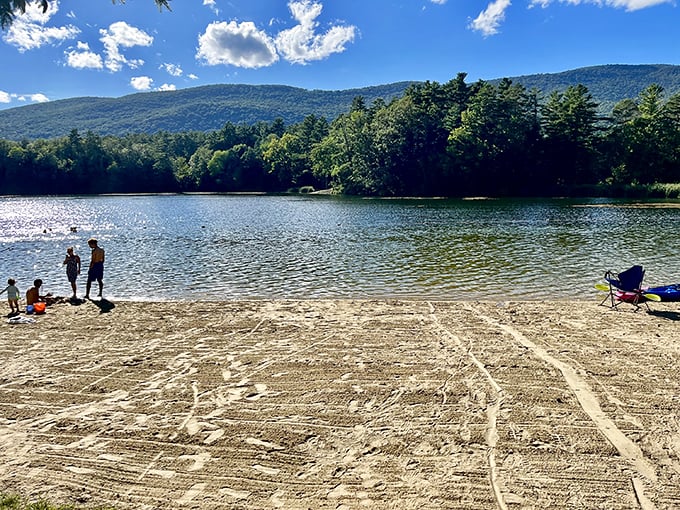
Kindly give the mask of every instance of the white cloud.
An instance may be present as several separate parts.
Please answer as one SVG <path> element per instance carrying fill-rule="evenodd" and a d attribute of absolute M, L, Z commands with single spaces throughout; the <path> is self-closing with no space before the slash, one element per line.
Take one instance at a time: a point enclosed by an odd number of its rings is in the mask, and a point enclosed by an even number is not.
<path fill-rule="evenodd" d="M 37 94 L 32 94 L 30 95 L 30 99 L 35 102 L 43 103 L 44 102 L 49 102 L 49 98 L 43 94 L 41 93 L 35 93 Z"/>
<path fill-rule="evenodd" d="M 172 91 L 176 90 L 176 86 L 172 84 L 164 84 L 157 88 L 157 90 L 162 91 Z"/>
<path fill-rule="evenodd" d="M 192 73 L 193 74 L 188 74 L 187 77 L 193 80 L 197 80 L 198 78 L 198 76 Z"/>
<path fill-rule="evenodd" d="M 270 65 L 278 60 L 275 46 L 273 41 L 265 32 L 258 30 L 252 22 L 237 23 L 233 21 L 229 22 L 215 22 L 208 25 L 204 34 L 199 36 L 199 47 L 196 57 L 203 60 L 210 65 L 224 64 L 247 68 L 257 68 Z"/>
<path fill-rule="evenodd" d="M 216 0 L 203 0 L 203 4 L 204 6 L 208 6 L 214 13 L 218 15 L 219 14 L 219 10 L 216 5 Z"/>
<path fill-rule="evenodd" d="M 674 4 L 676 0 L 529 0 L 529 8 L 537 7 L 546 8 L 555 3 L 567 4 L 577 6 L 583 4 L 591 4 L 596 6 L 623 9 L 630 12 L 652 7 L 667 3 Z M 500 24 L 505 20 L 505 13 L 511 4 L 511 0 L 494 0 L 467 26 L 472 30 L 480 32 L 486 37 L 498 33 Z M 443 3 L 447 0 L 430 0 L 435 3 Z"/>
<path fill-rule="evenodd" d="M 182 76 L 183 72 L 183 71 L 179 65 L 168 63 L 163 63 L 165 64 L 161 64 L 160 69 L 164 69 L 166 72 L 172 76 L 177 77 Z"/>
<path fill-rule="evenodd" d="M 142 91 L 146 91 L 151 89 L 153 83 L 153 79 L 149 77 L 145 76 L 135 77 L 131 78 L 130 84 L 134 89 Z"/>
<path fill-rule="evenodd" d="M 150 46 L 153 42 L 153 37 L 145 32 L 122 21 L 111 24 L 108 29 L 100 29 L 101 36 L 100 40 L 104 44 L 106 57 L 105 62 L 106 68 L 112 71 L 120 71 L 124 64 L 133 69 L 140 67 L 145 62 L 142 60 L 128 60 L 120 51 L 120 47 L 127 48 L 138 46 Z"/>
<path fill-rule="evenodd" d="M 495 0 L 488 5 L 486 9 L 479 14 L 468 26 L 472 30 L 481 32 L 485 37 L 491 35 L 498 33 L 498 28 L 505 18 L 505 12 L 511 4 L 510 0 Z"/>
<path fill-rule="evenodd" d="M 290 62 L 302 64 L 326 58 L 332 54 L 344 51 L 346 45 L 354 40 L 357 27 L 334 24 L 325 33 L 317 34 L 318 24 L 317 20 L 323 9 L 323 4 L 309 0 L 290 1 L 288 6 L 294 19 L 299 23 L 293 28 L 281 31 L 275 38 L 260 30 L 251 22 L 215 22 L 207 26 L 204 34 L 199 36 L 199 48 L 195 57 L 211 65 L 223 64 L 246 68 L 257 68 L 271 65 L 279 60 L 279 55 Z M 432 0 L 439 3 L 447 0 Z"/>
<path fill-rule="evenodd" d="M 634 11 L 647 8 L 666 3 L 674 3 L 674 0 L 531 0 L 530 6 L 539 6 L 544 8 L 556 1 L 560 3 L 565 3 L 574 5 L 578 5 L 582 3 L 588 3 L 606 7 L 621 8 L 625 9 L 627 11 Z"/>
<path fill-rule="evenodd" d="M 77 69 L 103 69 L 103 62 L 101 56 L 91 51 L 87 42 L 77 42 L 77 48 L 73 50 L 65 52 L 68 66 Z"/>
<path fill-rule="evenodd" d="M 0 90 L 0 103 L 9 103 L 11 102 L 11 98 L 10 94 L 4 91 Z"/>
<path fill-rule="evenodd" d="M 328 31 L 323 34 L 315 34 L 318 24 L 316 20 L 322 12 L 323 6 L 319 3 L 313 3 L 309 0 L 304 0 L 296 2 L 290 2 L 288 6 L 293 16 L 300 24 L 290 29 L 281 31 L 276 38 L 276 46 L 285 59 L 294 63 L 305 64 L 310 61 L 324 59 L 332 54 L 344 51 L 346 44 L 354 40 L 356 27 L 352 26 L 331 26 Z"/>
<path fill-rule="evenodd" d="M 448 1 L 446 0 L 431 0 L 432 3 L 442 5 L 446 3 Z"/>
<path fill-rule="evenodd" d="M 79 29 L 72 25 L 57 27 L 46 26 L 50 19 L 59 10 L 59 2 L 56 0 L 50 4 L 50 8 L 44 13 L 37 2 L 30 2 L 26 4 L 26 13 L 18 16 L 4 35 L 3 40 L 9 44 L 16 46 L 20 52 L 39 48 L 48 44 L 58 44 L 66 40 L 74 38 L 80 33 Z"/>

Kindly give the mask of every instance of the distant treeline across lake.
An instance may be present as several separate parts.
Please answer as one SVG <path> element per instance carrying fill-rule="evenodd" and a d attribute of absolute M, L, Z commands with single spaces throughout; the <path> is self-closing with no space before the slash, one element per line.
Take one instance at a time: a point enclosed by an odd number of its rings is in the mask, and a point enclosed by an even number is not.
<path fill-rule="evenodd" d="M 311 115 L 298 123 L 286 125 L 281 119 L 249 125 L 228 123 L 213 132 L 187 132 L 102 136 L 73 129 L 69 135 L 47 139 L 15 141 L 0 140 L 0 194 L 26 195 L 189 192 L 274 192 L 327 190 L 343 195 L 392 197 L 405 196 L 434 197 L 492 196 L 497 197 L 592 196 L 652 196 L 678 199 L 680 188 L 680 93 L 667 98 L 662 87 L 652 84 L 637 97 L 618 102 L 606 118 L 598 114 L 598 105 L 583 84 L 544 96 L 511 81 L 466 83 L 464 74 L 445 84 L 430 83 L 411 85 L 402 96 L 388 102 L 377 100 L 369 105 L 357 96 L 348 111 L 331 120 Z"/>

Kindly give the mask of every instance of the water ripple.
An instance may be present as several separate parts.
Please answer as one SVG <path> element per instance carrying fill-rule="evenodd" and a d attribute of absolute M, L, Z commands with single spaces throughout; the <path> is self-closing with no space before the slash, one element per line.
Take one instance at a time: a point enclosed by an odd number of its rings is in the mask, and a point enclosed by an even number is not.
<path fill-rule="evenodd" d="M 24 291 L 37 276 L 44 279 L 46 290 L 66 296 L 69 288 L 61 265 L 67 246 L 74 246 L 86 262 L 90 260 L 86 240 L 95 235 L 106 250 L 106 296 L 119 299 L 189 299 L 387 297 L 442 299 L 520 299 L 589 298 L 606 269 L 624 269 L 636 262 L 647 267 L 647 284 L 680 282 L 680 263 L 676 256 L 675 241 L 680 233 L 680 208 L 617 207 L 621 202 L 553 200 L 530 201 L 514 200 L 474 201 L 438 200 L 364 200 L 333 197 L 241 196 L 197 195 L 183 196 L 0 198 L 0 268 L 4 276 L 17 278 Z"/>

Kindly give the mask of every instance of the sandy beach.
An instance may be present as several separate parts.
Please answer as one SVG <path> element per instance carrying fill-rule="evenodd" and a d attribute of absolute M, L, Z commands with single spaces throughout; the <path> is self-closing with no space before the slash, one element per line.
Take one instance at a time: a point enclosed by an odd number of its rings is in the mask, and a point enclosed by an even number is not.
<path fill-rule="evenodd" d="M 0 324 L 0 491 L 86 507 L 109 505 L 119 509 L 215 508 L 574 509 L 680 509 L 680 303 L 651 303 L 652 313 L 610 310 L 593 299 L 584 302 L 452 302 L 377 300 L 247 301 L 181 303 L 87 302 L 81 305 L 56 304 L 30 324 Z"/>

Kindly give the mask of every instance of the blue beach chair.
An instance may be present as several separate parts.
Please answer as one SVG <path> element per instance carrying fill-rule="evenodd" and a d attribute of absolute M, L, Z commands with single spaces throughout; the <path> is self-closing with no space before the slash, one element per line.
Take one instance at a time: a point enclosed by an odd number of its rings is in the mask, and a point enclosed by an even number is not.
<path fill-rule="evenodd" d="M 636 311 L 640 308 L 640 303 L 643 303 L 649 309 L 647 302 L 647 298 L 641 288 L 645 273 L 643 267 L 639 265 L 635 265 L 621 273 L 615 274 L 611 271 L 607 271 L 603 277 L 608 284 L 608 293 L 600 304 L 602 305 L 609 300 L 611 304 L 611 308 L 617 309 L 621 303 L 626 303 L 634 306 Z"/>

